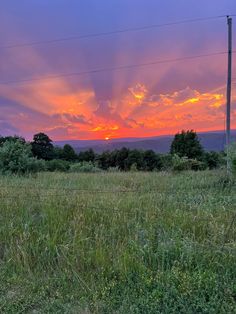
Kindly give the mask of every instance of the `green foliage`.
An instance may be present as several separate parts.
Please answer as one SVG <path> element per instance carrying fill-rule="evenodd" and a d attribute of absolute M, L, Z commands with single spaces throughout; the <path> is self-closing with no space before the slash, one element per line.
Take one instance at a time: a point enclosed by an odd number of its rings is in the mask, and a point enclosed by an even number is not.
<path fill-rule="evenodd" d="M 163 166 L 162 161 L 160 155 L 156 154 L 153 150 L 148 150 L 143 152 L 142 168 L 146 171 L 161 170 Z"/>
<path fill-rule="evenodd" d="M 183 171 L 190 170 L 191 168 L 189 161 L 190 160 L 186 157 L 179 157 L 179 156 L 175 154 L 172 159 L 172 170 L 175 171 Z"/>
<path fill-rule="evenodd" d="M 70 168 L 70 163 L 68 161 L 55 159 L 53 160 L 47 161 L 46 163 L 46 167 L 48 171 L 53 172 L 57 171 L 60 172 L 67 172 Z"/>
<path fill-rule="evenodd" d="M 127 161 L 129 154 L 130 150 L 124 147 L 121 149 L 116 151 L 116 155 L 115 157 L 116 163 L 120 170 L 125 171 L 129 170 L 129 168 L 127 166 Z M 129 165 L 131 166 L 134 161 L 133 159 L 133 162 Z"/>
<path fill-rule="evenodd" d="M 158 171 L 162 170 L 166 171 L 171 170 L 177 171 L 188 170 L 202 170 L 206 168 L 213 169 L 218 168 L 224 164 L 225 160 L 222 153 L 210 152 L 204 152 L 195 132 L 191 131 L 183 132 L 176 135 L 171 146 L 171 154 L 167 154 L 161 155 L 156 153 L 152 150 L 143 150 L 123 148 L 112 151 L 106 151 L 100 154 L 95 154 L 92 149 L 80 152 L 78 156 L 73 147 L 67 144 L 62 148 L 53 146 L 52 141 L 45 133 L 39 133 L 35 135 L 32 144 L 31 142 L 33 156 L 43 160 L 50 161 L 47 165 L 49 171 L 68 171 L 68 164 L 62 161 L 73 162 L 80 162 L 73 167 L 79 171 L 92 172 L 96 172 L 98 168 L 103 170 L 116 169 L 120 171 L 134 171 L 135 168 L 138 171 Z M 26 144 L 25 139 L 17 136 L 9 137 L 0 137 L 0 147 L 6 142 L 20 142 Z M 236 162 L 232 161 L 232 168 L 234 163 Z"/>
<path fill-rule="evenodd" d="M 221 167 L 221 166 L 225 165 L 225 159 L 223 153 L 220 153 L 212 151 L 210 152 L 206 152 L 204 153 L 204 157 L 203 159 L 207 166 L 210 170 L 212 169 L 216 169 Z"/>
<path fill-rule="evenodd" d="M 26 143 L 25 139 L 22 137 L 18 136 L 14 135 L 16 136 L 11 136 L 1 137 L 0 135 L 0 146 L 1 146 L 6 142 L 18 142 L 18 141 L 24 144 L 25 143 Z"/>
<path fill-rule="evenodd" d="M 54 153 L 52 141 L 46 134 L 42 133 L 37 133 L 39 134 L 35 134 L 33 138 L 33 142 L 31 143 L 33 155 L 39 159 L 50 160 L 52 160 L 54 157 L 53 153 Z"/>
<path fill-rule="evenodd" d="M 195 159 L 189 159 L 190 167 L 191 170 L 198 171 L 202 171 L 207 169 L 207 167 L 206 163 L 203 162 Z"/>
<path fill-rule="evenodd" d="M 96 161 L 98 165 L 98 167 L 104 170 L 108 170 L 110 168 L 114 168 L 116 167 L 120 169 L 121 171 L 121 169 L 117 160 L 117 155 L 118 151 L 116 150 L 112 152 L 106 151 L 105 151 L 96 157 Z"/>
<path fill-rule="evenodd" d="M 136 164 L 137 171 L 138 170 L 148 171 L 159 170 L 162 168 L 162 161 L 160 155 L 156 154 L 154 151 L 150 150 L 145 151 L 139 150 L 135 150 L 137 149 L 132 150 L 125 148 L 121 148 L 123 149 L 111 151 L 106 151 L 101 154 L 97 156 L 97 161 L 98 165 L 101 169 L 106 170 L 110 168 L 118 167 L 122 171 L 127 171 L 131 170 L 132 164 Z"/>
<path fill-rule="evenodd" d="M 164 155 L 160 155 L 160 160 L 161 168 L 160 170 L 164 171 L 168 171 L 172 169 L 172 167 L 173 155 L 169 154 L 162 154 Z"/>
<path fill-rule="evenodd" d="M 66 160 L 67 161 L 74 161 L 78 159 L 78 157 L 73 148 L 73 147 L 68 144 L 64 145 L 62 152 L 62 159 Z"/>
<path fill-rule="evenodd" d="M 89 162 L 84 162 L 86 161 L 78 163 L 71 164 L 70 168 L 70 172 L 75 173 L 94 173 L 101 172 L 102 170 L 94 165 L 91 161 Z"/>
<path fill-rule="evenodd" d="M 233 143 L 229 146 L 228 151 L 230 161 L 230 165 L 232 170 L 233 177 L 236 178 L 236 142 L 234 143 Z"/>
<path fill-rule="evenodd" d="M 63 148 L 62 148 L 58 146 L 54 146 L 53 149 L 53 158 L 56 159 L 63 159 Z"/>
<path fill-rule="evenodd" d="M 172 159 L 172 170 L 177 172 L 182 171 L 192 170 L 196 171 L 205 170 L 207 166 L 206 165 L 205 163 L 195 159 L 190 159 L 186 157 L 179 157 L 178 155 L 174 155 Z"/>
<path fill-rule="evenodd" d="M 180 157 L 188 157 L 186 158 L 201 160 L 203 156 L 203 152 L 204 152 L 197 135 L 193 130 L 189 130 L 191 131 L 183 131 L 180 133 L 176 134 L 172 142 L 170 152 L 172 154 L 176 154 Z"/>
<path fill-rule="evenodd" d="M 233 159 L 232 162 L 232 172 L 235 178 L 236 176 L 236 159 Z"/>
<path fill-rule="evenodd" d="M 88 162 L 94 162 L 94 161 L 96 157 L 96 156 L 93 150 L 92 149 L 88 149 L 90 150 L 80 152 L 78 156 L 78 161 L 83 162 L 83 161 Z"/>
<path fill-rule="evenodd" d="M 135 166 L 137 170 L 141 170 L 143 166 L 143 155 L 142 151 L 138 150 L 134 149 L 136 150 L 130 150 L 128 151 L 128 155 L 124 162 L 125 167 L 124 170 L 131 170 L 132 165 L 136 165 Z"/>
<path fill-rule="evenodd" d="M 31 146 L 27 144 L 20 140 L 14 141 L 6 141 L 0 148 L 0 171 L 4 174 L 20 174 L 33 173 L 45 170 L 45 163 L 42 161 L 35 159 L 37 158 L 32 157 Z"/>

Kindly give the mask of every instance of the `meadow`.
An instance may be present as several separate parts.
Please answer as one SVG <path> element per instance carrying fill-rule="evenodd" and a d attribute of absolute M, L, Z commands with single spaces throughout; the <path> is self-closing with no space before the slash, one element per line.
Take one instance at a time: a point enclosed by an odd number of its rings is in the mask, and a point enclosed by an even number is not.
<path fill-rule="evenodd" d="M 176 174 L 160 172 L 144 173 L 100 173 L 90 174 L 42 173 L 29 177 L 0 176 L 0 313 L 236 313 L 236 186 L 226 181 L 222 170 L 215 171 L 187 172 Z"/>

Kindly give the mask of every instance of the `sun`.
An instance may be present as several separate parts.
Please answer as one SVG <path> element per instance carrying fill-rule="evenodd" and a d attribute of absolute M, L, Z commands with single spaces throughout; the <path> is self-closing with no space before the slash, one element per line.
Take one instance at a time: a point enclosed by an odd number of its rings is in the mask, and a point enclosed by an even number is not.
<path fill-rule="evenodd" d="M 107 141 L 110 140 L 110 137 L 105 137 L 106 142 Z"/>

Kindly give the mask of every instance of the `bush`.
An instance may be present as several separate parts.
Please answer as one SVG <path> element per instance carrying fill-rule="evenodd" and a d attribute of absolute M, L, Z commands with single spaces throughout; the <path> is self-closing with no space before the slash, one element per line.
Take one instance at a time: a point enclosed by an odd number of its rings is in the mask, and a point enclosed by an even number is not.
<path fill-rule="evenodd" d="M 53 172 L 57 171 L 60 172 L 67 172 L 70 168 L 70 163 L 66 161 L 62 160 L 54 159 L 56 160 L 47 161 L 46 163 L 46 167 L 48 171 Z"/>
<path fill-rule="evenodd" d="M 204 155 L 204 160 L 207 166 L 210 170 L 218 168 L 225 164 L 225 162 L 224 158 L 223 153 L 220 153 L 212 151 L 210 152 L 206 152 Z"/>
<path fill-rule="evenodd" d="M 205 170 L 207 166 L 206 165 L 204 162 L 199 161 L 195 159 L 189 159 L 186 157 L 179 157 L 178 155 L 174 155 L 172 159 L 172 170 L 177 172 L 180 171 L 194 170 L 195 171 Z"/>
<path fill-rule="evenodd" d="M 102 170 L 94 165 L 92 162 L 79 162 L 81 163 L 76 163 L 71 165 L 70 168 L 70 172 L 77 172 L 88 173 L 92 173 L 101 172 Z"/>
<path fill-rule="evenodd" d="M 34 173 L 45 170 L 45 162 L 36 158 L 32 156 L 31 146 L 19 140 L 15 141 L 6 141 L 0 148 L 0 169 L 1 173 L 6 174 L 19 174 Z"/>
<path fill-rule="evenodd" d="M 172 169 L 173 162 L 172 158 L 173 160 L 173 156 L 170 154 L 162 154 L 164 155 L 160 155 L 161 164 L 162 164 L 161 170 L 166 171 L 168 171 Z"/>
<path fill-rule="evenodd" d="M 190 170 L 191 168 L 189 163 L 189 159 L 186 157 L 179 157 L 178 155 L 174 155 L 172 159 L 172 170 L 174 171 L 178 171 L 176 172 L 181 171 Z"/>
<path fill-rule="evenodd" d="M 202 171 L 207 169 L 207 164 L 198 160 L 194 159 L 189 159 L 190 169 L 196 171 Z"/>

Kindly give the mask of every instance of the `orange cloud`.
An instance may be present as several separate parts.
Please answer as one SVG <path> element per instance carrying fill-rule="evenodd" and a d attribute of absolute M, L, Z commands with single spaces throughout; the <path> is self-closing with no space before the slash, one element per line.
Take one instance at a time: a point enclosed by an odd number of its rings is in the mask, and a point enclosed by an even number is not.
<path fill-rule="evenodd" d="M 139 100 L 140 101 L 144 99 L 148 91 L 146 87 L 145 86 L 145 85 L 138 83 L 137 82 L 136 86 L 129 88 L 130 93 L 131 92 L 135 99 Z"/>
<path fill-rule="evenodd" d="M 7 128 L 25 133 L 34 133 L 40 131 L 50 132 L 54 139 L 79 138 L 90 139 L 139 136 L 148 136 L 173 133 L 185 128 L 193 128 L 200 131 L 216 129 L 222 129 L 224 124 L 224 115 L 223 108 L 225 101 L 222 89 L 204 92 L 188 87 L 169 93 L 157 93 L 155 86 L 135 81 L 135 75 L 131 78 L 134 82 L 132 86 L 126 79 L 123 73 L 114 73 L 114 87 L 113 96 L 110 100 L 99 101 L 95 89 L 90 80 L 77 85 L 73 84 L 67 79 L 63 78 L 41 81 L 35 81 L 25 85 L 0 85 L 0 92 L 5 102 L 12 102 L 18 106 L 13 113 L 6 105 L 4 120 L 8 123 Z M 32 47 L 27 50 L 28 63 L 20 63 L 21 58 L 12 50 L 9 57 L 15 67 L 24 72 L 30 71 L 34 67 L 50 76 L 51 66 Z M 156 83 L 171 69 L 171 64 L 161 69 L 158 74 Z M 153 75 L 153 69 L 145 74 Z"/>
<path fill-rule="evenodd" d="M 178 63 L 168 63 L 138 68 L 81 76 L 66 77 L 49 80 L 29 82 L 25 85 L 0 85 L 1 103 L 0 131 L 5 130 L 31 136 L 35 132 L 42 131 L 49 132 L 53 139 L 88 139 L 109 137 L 148 136 L 173 133 L 185 128 L 193 128 L 199 131 L 222 129 L 224 124 L 224 108 L 225 98 L 223 94 L 225 89 L 223 85 L 226 56 L 222 55 L 213 58 L 199 59 Z M 63 73 L 88 71 L 94 68 L 144 63 L 153 60 L 172 59 L 183 57 L 183 53 L 186 49 L 186 37 L 183 42 L 172 37 L 172 41 L 168 40 L 160 45 L 141 45 L 138 50 L 135 45 L 142 34 L 134 32 L 130 37 L 125 37 L 114 36 L 113 41 L 117 40 L 117 46 L 108 44 L 117 48 L 112 51 L 107 50 L 101 45 L 102 50 L 89 50 L 92 46 L 86 42 L 84 46 L 80 41 L 67 46 L 60 46 L 60 55 L 56 46 L 37 46 L 1 51 L 2 59 L 7 60 L 1 63 L 1 71 L 4 82 L 6 77 L 13 80 L 43 77 Z M 26 30 L 20 34 L 20 30 L 16 26 L 12 34 L 5 34 L 6 41 L 10 38 L 16 42 L 20 39 L 24 42 L 31 41 L 27 36 Z M 220 40 L 205 43 L 204 51 L 221 51 L 224 44 Z M 193 46 L 191 51 L 188 41 L 189 54 L 197 54 L 201 47 Z M 102 57 L 110 55 L 109 61 Z M 233 105 L 233 118 L 236 114 Z M 156 31 L 151 38 L 156 38 Z M 103 44 L 108 39 L 103 38 Z"/>
<path fill-rule="evenodd" d="M 73 139 L 82 138 L 87 139 L 112 138 L 132 136 L 150 136 L 173 133 L 183 129 L 188 129 L 192 128 L 201 131 L 217 129 L 222 129 L 224 124 L 224 112 L 223 108 L 225 101 L 224 95 L 216 92 L 207 92 L 203 93 L 188 87 L 182 90 L 167 94 L 151 94 L 148 89 L 144 84 L 136 84 L 133 88 L 129 88 L 120 100 L 116 99 L 113 103 L 106 101 L 97 103 L 95 97 L 94 92 L 90 90 L 79 91 L 73 94 L 67 87 L 60 82 L 60 91 L 57 90 L 59 82 L 47 85 L 42 84 L 39 93 L 32 97 L 40 104 L 40 98 L 44 104 L 48 102 L 51 104 L 49 111 L 43 110 L 41 113 L 33 108 L 34 115 L 38 115 L 39 119 L 31 125 L 27 123 L 33 114 L 22 108 L 16 118 L 11 119 L 15 126 L 26 131 L 36 132 L 41 130 L 53 135 L 54 139 L 64 139 L 69 138 Z M 24 101 L 21 96 L 13 93 L 11 99 L 16 100 L 20 103 Z M 35 92 L 35 86 L 29 95 L 28 104 L 31 97 Z M 138 98 L 134 95 L 143 95 Z"/>

